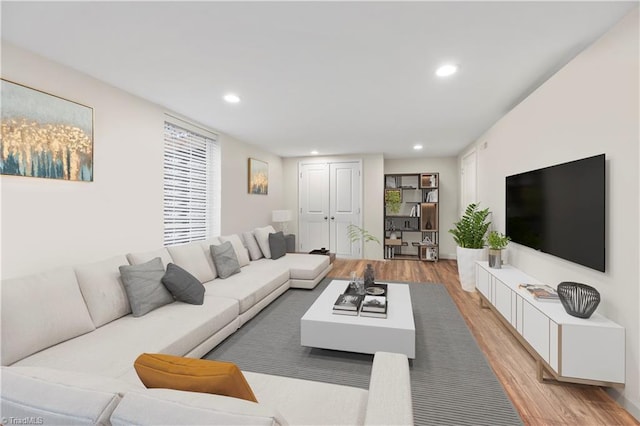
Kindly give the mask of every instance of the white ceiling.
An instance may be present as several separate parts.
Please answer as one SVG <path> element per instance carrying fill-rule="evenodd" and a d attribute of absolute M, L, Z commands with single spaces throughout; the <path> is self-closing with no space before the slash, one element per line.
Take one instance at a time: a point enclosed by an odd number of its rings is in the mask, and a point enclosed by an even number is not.
<path fill-rule="evenodd" d="M 359 153 L 383 153 L 387 159 L 416 156 L 411 147 L 417 142 L 426 146 L 420 156 L 450 156 L 458 153 L 572 58 L 611 27 L 639 2 L 168 2 L 1 2 L 3 39 L 95 77 L 239 139 L 282 156 L 306 156 L 314 148 L 324 155 Z M 459 74 L 444 80 L 433 75 L 437 66 L 448 60 L 460 64 Z M 235 106 L 222 101 L 223 94 L 235 91 L 243 101 Z"/>

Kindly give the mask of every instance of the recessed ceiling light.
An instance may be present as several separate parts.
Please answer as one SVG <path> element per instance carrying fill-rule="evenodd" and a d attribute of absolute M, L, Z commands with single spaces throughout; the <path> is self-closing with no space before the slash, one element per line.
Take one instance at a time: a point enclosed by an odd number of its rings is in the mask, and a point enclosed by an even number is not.
<path fill-rule="evenodd" d="M 240 99 L 238 95 L 231 93 L 227 94 L 222 98 L 227 102 L 230 103 L 239 103 L 240 101 Z"/>
<path fill-rule="evenodd" d="M 454 64 L 447 64 L 440 66 L 436 71 L 436 75 L 440 77 L 445 77 L 450 76 L 454 74 L 458 71 L 458 66 Z"/>
<path fill-rule="evenodd" d="M 312 153 L 310 154 L 314 155 L 318 155 L 320 153 L 316 150 L 314 150 L 310 152 Z"/>
<path fill-rule="evenodd" d="M 413 147 L 414 150 L 419 150 L 423 149 L 423 146 L 420 144 L 415 144 Z"/>

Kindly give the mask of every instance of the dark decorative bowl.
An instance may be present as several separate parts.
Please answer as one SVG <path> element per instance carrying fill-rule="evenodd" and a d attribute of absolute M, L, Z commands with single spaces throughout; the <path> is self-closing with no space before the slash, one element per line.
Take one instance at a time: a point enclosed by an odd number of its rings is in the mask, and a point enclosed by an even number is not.
<path fill-rule="evenodd" d="M 557 288 L 558 295 L 561 302 L 567 313 L 578 318 L 589 318 L 596 309 L 600 302 L 600 294 L 596 289 L 588 285 L 574 282 L 561 282 Z"/>

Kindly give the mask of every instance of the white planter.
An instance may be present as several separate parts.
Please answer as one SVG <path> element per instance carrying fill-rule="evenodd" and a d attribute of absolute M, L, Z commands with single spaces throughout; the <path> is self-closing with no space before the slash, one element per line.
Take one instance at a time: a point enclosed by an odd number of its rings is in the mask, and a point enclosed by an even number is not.
<path fill-rule="evenodd" d="M 479 249 L 474 249 L 464 248 L 457 246 L 457 260 L 459 279 L 463 290 L 470 292 L 475 292 L 475 270 L 476 272 L 475 262 L 479 260 L 487 260 L 487 248 Z"/>

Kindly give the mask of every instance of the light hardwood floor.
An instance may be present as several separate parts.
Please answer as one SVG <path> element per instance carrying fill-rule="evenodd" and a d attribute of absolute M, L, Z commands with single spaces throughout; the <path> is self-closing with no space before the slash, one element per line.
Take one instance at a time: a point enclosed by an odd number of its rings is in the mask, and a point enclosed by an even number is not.
<path fill-rule="evenodd" d="M 640 425 L 633 417 L 621 407 L 600 387 L 552 382 L 539 383 L 536 378 L 535 361 L 503 325 L 491 310 L 479 308 L 479 295 L 462 291 L 458 280 L 456 261 L 442 260 L 436 263 L 399 260 L 383 261 L 349 260 L 337 259 L 329 276 L 342 278 L 349 277 L 350 271 L 363 271 L 367 263 L 373 263 L 376 279 L 428 283 L 441 283 L 446 286 L 450 295 L 458 307 L 468 326 L 515 407 L 526 425 Z"/>

